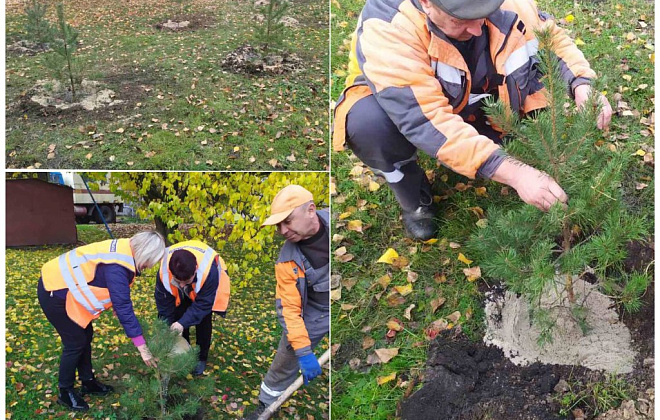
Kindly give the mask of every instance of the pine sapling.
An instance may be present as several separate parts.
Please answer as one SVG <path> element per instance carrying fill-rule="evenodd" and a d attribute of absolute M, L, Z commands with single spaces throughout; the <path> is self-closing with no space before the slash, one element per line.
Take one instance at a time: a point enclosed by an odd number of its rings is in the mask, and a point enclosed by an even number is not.
<path fill-rule="evenodd" d="M 81 82 L 80 69 L 73 56 L 77 48 L 78 36 L 78 31 L 66 23 L 63 4 L 59 3 L 56 7 L 58 21 L 56 26 L 55 33 L 52 42 L 53 53 L 48 56 L 45 62 L 46 66 L 51 70 L 56 78 L 62 80 L 66 80 L 70 87 L 74 102 L 76 99 L 76 85 Z"/>
<path fill-rule="evenodd" d="M 193 378 L 190 374 L 197 363 L 197 349 L 182 350 L 180 344 L 181 338 L 177 332 L 172 331 L 164 321 L 157 319 L 150 326 L 146 335 L 149 348 L 152 354 L 157 359 L 157 368 L 149 368 L 151 375 L 132 375 L 128 382 L 127 390 L 120 399 L 120 405 L 124 407 L 123 416 L 128 419 L 180 420 L 195 414 L 201 405 L 201 399 L 209 392 L 210 378 Z"/>
<path fill-rule="evenodd" d="M 46 45 L 52 41 L 54 29 L 50 23 L 45 17 L 47 10 L 47 5 L 40 3 L 36 0 L 32 0 L 32 3 L 25 10 L 27 20 L 25 27 L 28 39 L 39 45 Z"/>
<path fill-rule="evenodd" d="M 289 3 L 285 0 L 266 0 L 267 4 L 263 7 L 264 15 L 264 19 L 260 26 L 257 29 L 256 36 L 257 40 L 261 43 L 264 54 L 267 54 L 269 47 L 281 45 L 285 26 L 281 21 L 289 7 Z"/>
<path fill-rule="evenodd" d="M 541 329 L 540 342 L 552 340 L 552 330 L 556 322 L 541 304 L 541 299 L 553 287 L 562 289 L 568 302 L 560 302 L 556 304 L 568 309 L 566 313 L 575 320 L 585 333 L 589 327 L 584 324 L 583 297 L 579 298 L 574 288 L 574 281 L 587 270 L 593 269 L 603 284 L 613 281 L 626 282 L 626 277 L 621 274 L 622 263 L 626 256 L 625 243 L 642 238 L 644 231 L 642 220 L 627 212 L 621 193 L 621 178 L 629 162 L 627 153 L 608 147 L 596 127 L 597 116 L 600 110 L 594 94 L 580 110 L 563 106 L 573 101 L 567 96 L 567 84 L 562 78 L 558 60 L 553 51 L 551 34 L 544 32 L 537 34 L 540 43 L 539 68 L 548 106 L 533 117 L 522 119 L 501 102 L 487 104 L 487 112 L 493 123 L 505 129 L 511 139 L 505 147 L 508 154 L 552 176 L 566 192 L 570 199 L 567 206 L 556 204 L 546 214 L 523 202 L 508 203 L 506 208 L 490 208 L 486 227 L 478 230 L 470 239 L 470 247 L 481 262 L 480 266 L 487 276 L 503 279 L 510 291 L 527 296 L 531 305 L 532 318 Z M 639 291 L 641 286 L 625 288 L 630 306 L 634 306 L 630 291 Z"/>

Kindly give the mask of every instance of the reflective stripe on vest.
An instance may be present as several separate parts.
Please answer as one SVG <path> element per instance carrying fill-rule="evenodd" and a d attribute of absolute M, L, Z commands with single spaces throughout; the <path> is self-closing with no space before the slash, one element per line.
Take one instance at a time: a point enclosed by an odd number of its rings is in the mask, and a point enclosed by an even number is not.
<path fill-rule="evenodd" d="M 174 295 L 171 283 L 173 281 L 169 269 L 170 254 L 178 250 L 186 249 L 188 250 L 193 249 L 197 251 L 202 251 L 202 248 L 195 246 L 183 244 L 185 245 L 175 245 L 167 249 L 164 257 L 161 263 L 160 271 L 161 275 L 161 280 L 165 288 L 170 294 Z M 207 271 L 214 260 L 215 260 L 214 255 L 217 255 L 215 251 L 210 247 L 206 246 L 202 260 L 198 265 L 196 273 L 195 289 L 194 290 L 196 295 L 200 290 L 203 285 L 204 275 Z M 204 245 L 201 241 L 199 245 Z M 218 268 L 220 268 L 220 264 L 218 262 Z"/>
<path fill-rule="evenodd" d="M 61 255 L 45 264 L 42 270 L 42 276 L 46 290 L 57 290 L 65 288 L 69 291 L 67 301 L 71 299 L 80 306 L 80 310 L 89 314 L 94 319 L 111 304 L 111 300 L 107 292 L 100 293 L 98 288 L 91 287 L 88 283 L 94 280 L 96 269 L 99 264 L 117 264 L 130 270 L 135 270 L 135 263 L 128 244 L 128 239 L 117 242 L 120 240 L 105 241 L 74 249 Z M 82 320 L 71 318 L 77 322 Z M 118 245 L 121 251 L 117 251 Z"/>
<path fill-rule="evenodd" d="M 197 272 L 197 278 L 198 280 L 195 285 L 195 293 L 197 294 L 201 288 L 203 282 L 200 280 L 203 278 L 204 274 L 212 263 L 215 252 L 210 246 L 205 252 L 202 262 L 199 264 Z M 219 263 L 218 266 L 219 269 Z"/>
<path fill-rule="evenodd" d="M 444 63 L 434 60 L 431 62 L 431 66 L 438 77 L 450 83 L 461 85 L 462 81 L 463 71 L 457 68 Z"/>
<path fill-rule="evenodd" d="M 506 60 L 504 66 L 505 71 L 505 75 L 509 75 L 527 63 L 531 57 L 535 56 L 538 52 L 539 42 L 536 38 L 528 41 L 521 47 L 512 52 L 510 56 Z"/>
<path fill-rule="evenodd" d="M 110 303 L 110 299 L 98 300 L 94 294 L 90 289 L 80 265 L 92 260 L 119 260 L 130 264 L 134 264 L 133 257 L 121 254 L 115 252 L 111 253 L 85 254 L 78 256 L 75 249 L 65 254 L 61 255 L 58 260 L 62 276 L 69 290 L 77 302 L 93 315 L 96 315 L 105 310 L 104 304 Z M 73 277 L 68 269 L 70 263 L 73 271 Z M 67 265 L 67 256 L 69 263 Z"/>

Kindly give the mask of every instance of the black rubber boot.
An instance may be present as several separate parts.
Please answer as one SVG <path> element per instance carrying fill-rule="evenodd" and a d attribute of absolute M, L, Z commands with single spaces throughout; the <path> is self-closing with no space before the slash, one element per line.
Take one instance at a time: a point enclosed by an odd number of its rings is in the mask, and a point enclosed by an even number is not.
<path fill-rule="evenodd" d="M 199 376 L 203 375 L 204 371 L 206 367 L 206 361 L 203 361 L 199 360 L 195 368 L 192 373 L 195 376 Z"/>
<path fill-rule="evenodd" d="M 425 241 L 434 237 L 436 233 L 435 214 L 435 206 L 429 205 L 420 205 L 417 209 L 410 211 L 402 210 L 402 217 L 405 229 L 408 236 L 413 239 Z"/>
<path fill-rule="evenodd" d="M 267 407 L 263 402 L 259 401 L 258 405 L 254 410 L 249 413 L 245 415 L 244 420 L 258 420 L 259 416 L 265 411 Z"/>
<path fill-rule="evenodd" d="M 79 394 L 72 388 L 60 388 L 60 393 L 58 398 L 57 403 L 67 407 L 74 411 L 86 411 L 89 409 L 89 405 L 84 401 L 83 397 Z"/>
<path fill-rule="evenodd" d="M 433 202 L 433 198 L 431 190 L 431 185 L 425 173 L 421 168 L 415 160 L 399 168 L 404 177 L 398 182 L 394 183 L 388 183 L 396 198 L 401 208 L 401 212 L 406 234 L 411 238 L 424 241 L 433 238 L 436 233 L 436 225 L 434 219 L 436 208 Z"/>
<path fill-rule="evenodd" d="M 87 394 L 100 396 L 104 396 L 112 392 L 114 389 L 112 386 L 104 384 L 94 379 L 87 381 L 82 381 L 81 393 L 84 395 Z"/>

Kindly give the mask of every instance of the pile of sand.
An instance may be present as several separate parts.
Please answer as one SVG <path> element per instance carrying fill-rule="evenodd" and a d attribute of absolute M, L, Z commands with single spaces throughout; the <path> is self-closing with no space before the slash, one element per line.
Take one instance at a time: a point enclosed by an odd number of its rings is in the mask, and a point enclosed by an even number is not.
<path fill-rule="evenodd" d="M 510 360 L 517 365 L 525 366 L 538 361 L 546 364 L 577 365 L 596 370 L 604 370 L 608 372 L 625 373 L 632 372 L 636 353 L 631 346 L 631 336 L 629 330 L 618 318 L 613 300 L 598 291 L 596 286 L 579 279 L 574 281 L 574 290 L 577 302 L 583 304 L 586 309 L 586 323 L 590 329 L 585 335 L 575 320 L 571 317 L 564 285 L 564 276 L 558 276 L 555 283 L 546 289 L 540 304 L 542 308 L 549 310 L 552 317 L 557 320 L 552 343 L 548 343 L 541 349 L 536 342 L 540 334 L 538 327 L 531 322 L 529 314 L 530 308 L 526 298 L 509 292 L 486 303 L 487 330 L 484 336 L 484 342 L 500 347 Z"/>

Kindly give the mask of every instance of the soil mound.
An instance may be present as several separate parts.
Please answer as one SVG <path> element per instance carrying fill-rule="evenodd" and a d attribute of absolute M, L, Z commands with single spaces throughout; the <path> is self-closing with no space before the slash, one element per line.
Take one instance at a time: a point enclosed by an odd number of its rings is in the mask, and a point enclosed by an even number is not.
<path fill-rule="evenodd" d="M 536 363 L 526 367 L 519 367 L 510 362 L 498 348 L 478 342 L 472 342 L 462 334 L 454 338 L 451 332 L 446 331 L 438 335 L 430 347 L 424 386 L 401 404 L 401 417 L 405 420 L 479 420 L 483 419 L 500 420 L 555 420 L 565 418 L 555 414 L 560 410 L 552 400 L 550 395 L 562 376 L 567 375 L 566 367 Z M 586 370 L 575 366 L 573 372 Z"/>
<path fill-rule="evenodd" d="M 227 54 L 221 63 L 222 68 L 234 73 L 251 74 L 276 74 L 295 73 L 303 69 L 303 60 L 294 53 L 282 52 L 265 54 L 258 48 L 248 45 L 244 45 L 239 47 Z"/>
<path fill-rule="evenodd" d="M 614 301 L 597 290 L 597 286 L 580 279 L 575 280 L 574 287 L 576 302 L 586 309 L 583 329 L 571 314 L 565 288 L 563 276 L 558 276 L 557 281 L 546 290 L 541 300 L 540 306 L 547 310 L 556 324 L 553 330 L 553 341 L 540 348 L 537 342 L 541 332 L 529 317 L 530 309 L 526 298 L 507 291 L 503 297 L 492 300 L 486 304 L 487 328 L 484 338 L 485 342 L 500 347 L 515 364 L 522 365 L 538 362 L 550 364 L 579 365 L 592 369 L 603 370 L 614 373 L 632 373 L 636 353 L 632 348 L 630 331 L 624 323 L 619 320 Z"/>
<path fill-rule="evenodd" d="M 115 99 L 115 92 L 109 89 L 103 89 L 100 83 L 95 81 L 83 80 L 76 95 L 76 100 L 74 103 L 71 91 L 66 88 L 63 84 L 56 80 L 40 80 L 30 91 L 28 95 L 32 103 L 38 106 L 45 108 L 53 107 L 59 110 L 82 109 L 89 111 L 99 108 L 109 107 L 123 103 L 123 101 Z"/>
<path fill-rule="evenodd" d="M 13 55 L 20 56 L 24 55 L 33 56 L 40 53 L 46 52 L 52 50 L 48 44 L 35 43 L 30 41 L 24 40 L 20 40 L 14 43 L 6 46 L 7 53 Z"/>

